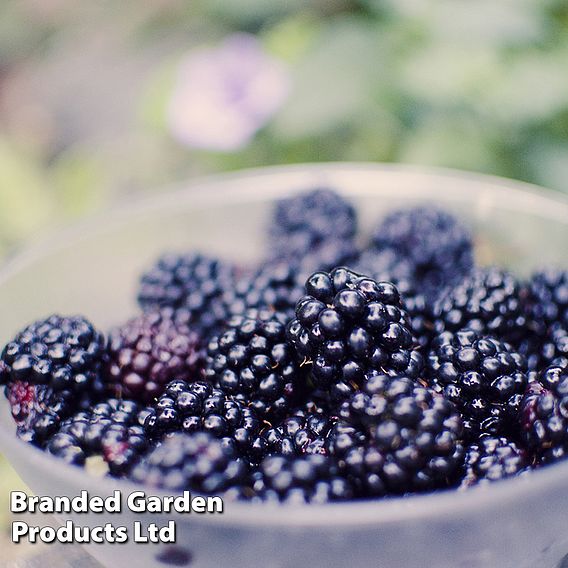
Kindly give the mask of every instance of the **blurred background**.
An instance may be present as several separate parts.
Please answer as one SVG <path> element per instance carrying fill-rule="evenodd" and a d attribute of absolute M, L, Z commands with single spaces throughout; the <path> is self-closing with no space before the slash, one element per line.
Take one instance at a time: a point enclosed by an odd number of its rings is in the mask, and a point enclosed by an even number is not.
<path fill-rule="evenodd" d="M 0 256 L 6 255 L 30 235 L 144 193 L 156 192 L 169 183 L 208 173 L 270 164 L 338 160 L 404 162 L 453 167 L 506 176 L 568 192 L 568 4 L 563 0 L 479 0 L 473 4 L 467 0 L 219 0 L 89 1 L 67 0 L 0 0 Z M 14 490 L 19 482 L 5 463 L 0 462 L 1 488 Z M 0 491 L 0 524 L 7 528 L 7 491 Z"/>

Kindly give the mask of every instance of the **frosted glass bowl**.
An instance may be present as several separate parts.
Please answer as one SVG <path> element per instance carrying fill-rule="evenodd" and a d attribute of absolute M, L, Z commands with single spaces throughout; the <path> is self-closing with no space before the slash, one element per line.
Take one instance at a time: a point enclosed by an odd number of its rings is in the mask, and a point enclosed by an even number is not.
<path fill-rule="evenodd" d="M 478 261 L 484 264 L 500 263 L 522 274 L 547 263 L 568 267 L 568 201 L 565 196 L 507 180 L 457 172 L 400 166 L 353 164 L 329 164 L 260 169 L 197 181 L 144 201 L 127 205 L 36 244 L 12 258 L 0 271 L 0 340 L 3 344 L 26 323 L 54 312 L 84 314 L 104 330 L 135 313 L 135 289 L 138 274 L 163 250 L 200 249 L 245 263 L 259 257 L 263 244 L 263 228 L 274 200 L 316 186 L 330 186 L 350 197 L 359 211 L 363 236 L 377 219 L 393 207 L 433 202 L 466 218 L 477 235 Z M 529 476 L 463 492 L 451 491 L 409 498 L 332 504 L 323 506 L 269 506 L 227 503 L 223 515 L 135 515 L 126 511 L 120 515 L 71 515 L 78 525 L 131 525 L 135 521 L 164 523 L 171 517 L 177 521 L 176 555 L 168 554 L 164 545 L 90 545 L 87 550 L 106 566 L 164 566 L 167 561 L 198 567 L 380 566 L 385 567 L 560 567 L 568 550 L 568 462 L 545 468 Z M 56 460 L 17 439 L 6 402 L 0 402 L 0 448 L 32 490 L 39 495 L 77 495 L 84 488 L 92 495 L 108 496 L 116 487 L 127 493 L 135 489 L 130 483 L 98 478 Z"/>

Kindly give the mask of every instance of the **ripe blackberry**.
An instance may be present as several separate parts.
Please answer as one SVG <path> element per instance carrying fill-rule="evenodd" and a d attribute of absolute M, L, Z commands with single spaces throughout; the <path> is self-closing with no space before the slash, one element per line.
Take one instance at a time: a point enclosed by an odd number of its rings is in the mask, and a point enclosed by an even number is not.
<path fill-rule="evenodd" d="M 5 391 L 11 406 L 13 415 L 18 427 L 18 433 L 29 441 L 40 443 L 56 429 L 60 420 L 82 405 L 87 405 L 102 393 L 101 370 L 105 356 L 103 336 L 83 317 L 65 317 L 55 315 L 36 321 L 21 331 L 3 348 L 1 380 L 7 385 Z"/>
<path fill-rule="evenodd" d="M 558 365 L 564 362 L 568 363 L 568 331 L 563 328 L 560 327 L 556 328 L 551 328 L 542 338 L 531 334 L 521 343 L 519 350 L 526 357 L 529 370 L 541 372 L 551 365 Z"/>
<path fill-rule="evenodd" d="M 248 309 L 254 308 L 258 309 L 267 308 L 282 314 L 288 319 L 293 318 L 296 301 L 303 295 L 303 287 L 297 268 L 287 263 L 281 262 L 277 263 L 268 263 L 263 265 L 251 275 L 246 276 L 237 283 L 235 293 L 235 298 L 231 303 L 231 310 L 233 314 L 242 314 Z"/>
<path fill-rule="evenodd" d="M 342 197 L 330 189 L 316 189 L 279 201 L 276 206 L 269 227 L 269 236 L 270 258 L 283 260 L 300 258 L 309 253 L 313 253 L 330 242 L 351 241 L 356 233 L 357 223 L 355 209 Z"/>
<path fill-rule="evenodd" d="M 227 290 L 234 288 L 237 276 L 235 268 L 219 260 L 195 253 L 182 255 L 170 254 L 163 255 L 155 262 L 154 266 L 142 275 L 138 292 L 138 303 L 146 311 L 164 307 L 186 308 L 191 316 L 191 326 L 204 337 L 216 332 L 227 317 L 228 309 L 224 296 Z"/>
<path fill-rule="evenodd" d="M 372 245 L 379 250 L 391 250 L 395 252 L 400 261 L 407 263 L 412 267 L 412 278 L 429 297 L 436 297 L 442 287 L 454 284 L 470 272 L 474 264 L 472 237 L 466 227 L 451 214 L 437 208 L 420 206 L 393 211 L 387 215 L 372 235 Z"/>
<path fill-rule="evenodd" d="M 207 379 L 230 395 L 239 396 L 253 408 L 260 417 L 283 416 L 291 407 L 301 375 L 292 347 L 286 341 L 285 319 L 279 314 L 266 310 L 251 309 L 242 315 L 233 316 L 229 321 L 226 330 L 219 336 L 211 340 L 208 347 L 208 354 L 205 375 Z"/>
<path fill-rule="evenodd" d="M 342 474 L 337 460 L 333 457 L 321 455 L 305 455 L 301 456 L 270 456 L 264 459 L 257 473 L 254 477 L 253 490 L 256 501 L 282 502 L 302 504 L 349 500 L 355 498 L 355 492 L 353 486 Z"/>
<path fill-rule="evenodd" d="M 550 329 L 561 328 L 568 330 L 568 271 L 550 268 L 533 274 L 529 282 L 527 304 L 532 319 L 540 328 L 543 335 Z"/>
<path fill-rule="evenodd" d="M 487 336 L 483 336 L 471 330 L 466 330 L 456 333 L 444 332 L 433 341 L 428 363 L 429 378 L 433 386 L 441 390 L 448 399 L 455 403 L 463 416 L 466 435 L 472 442 L 481 433 L 501 436 L 515 433 L 520 404 L 527 384 L 526 365 L 525 359 L 507 344 Z"/>
<path fill-rule="evenodd" d="M 147 436 L 141 423 L 144 417 L 144 412 L 135 401 L 109 399 L 104 402 L 94 405 L 91 409 L 78 412 L 63 422 L 58 432 L 48 441 L 46 448 L 49 453 L 76 465 L 83 465 L 89 456 L 101 455 L 107 464 L 112 475 L 121 476 L 128 472 L 131 467 L 148 445 Z"/>
<path fill-rule="evenodd" d="M 395 286 L 387 282 L 377 282 L 368 277 L 363 277 L 345 268 L 336 268 L 329 273 L 321 272 L 314 273 L 306 283 L 306 295 L 299 300 L 296 309 L 296 317 L 288 326 L 288 337 L 306 366 L 310 364 L 311 378 L 316 387 L 330 391 L 335 398 L 344 398 L 364 382 L 366 373 L 373 369 L 382 370 L 389 375 L 404 373 L 416 378 L 422 367 L 422 358 L 414 348 L 414 341 Z"/>
<path fill-rule="evenodd" d="M 500 437 L 482 436 L 479 441 L 467 447 L 465 462 L 465 474 L 460 487 L 469 487 L 480 484 L 497 481 L 522 474 L 529 470 L 529 463 L 526 452 L 514 442 L 506 438 Z"/>
<path fill-rule="evenodd" d="M 521 427 L 524 441 L 540 463 L 549 463 L 566 457 L 568 453 L 568 363 L 562 361 L 560 365 L 549 367 L 538 376 L 538 381 L 531 381 L 522 402 L 520 416 Z"/>
<path fill-rule="evenodd" d="M 391 249 L 378 251 L 372 249 L 363 252 L 355 266 L 355 270 L 362 274 L 370 276 L 375 280 L 392 282 L 398 289 L 401 299 L 402 307 L 408 314 L 413 332 L 421 348 L 426 348 L 433 337 L 433 325 L 431 320 L 432 302 L 421 290 L 420 285 L 415 282 L 411 265 L 406 261 L 401 261 L 397 254 Z"/>
<path fill-rule="evenodd" d="M 374 372 L 368 376 L 363 388 L 342 404 L 340 414 L 347 421 L 364 429 L 368 434 L 368 440 L 362 444 L 354 444 L 352 439 L 340 439 L 335 442 L 334 453 L 343 459 L 350 479 L 355 479 L 364 495 L 380 495 L 432 490 L 448 486 L 454 483 L 459 475 L 463 458 L 462 435 L 462 421 L 454 405 L 440 394 L 404 376 L 391 376 Z"/>
<path fill-rule="evenodd" d="M 436 333 L 447 331 L 454 332 L 463 329 L 471 329 L 479 333 L 496 337 L 517 347 L 526 335 L 527 319 L 524 307 L 524 299 L 526 291 L 511 274 L 496 268 L 486 268 L 477 270 L 442 297 L 433 305 L 433 319 Z"/>
<path fill-rule="evenodd" d="M 203 494 L 219 494 L 233 487 L 242 485 L 246 480 L 248 472 L 246 463 L 240 459 L 232 447 L 224 444 L 212 435 L 204 432 L 188 434 L 177 433 L 167 438 L 159 445 L 148 453 L 133 469 L 130 475 L 132 480 L 151 487 L 174 491 L 190 490 Z"/>
<path fill-rule="evenodd" d="M 203 431 L 223 440 L 225 444 L 235 448 L 241 455 L 256 459 L 263 454 L 264 448 L 257 448 L 257 438 L 262 424 L 253 409 L 227 395 L 223 390 L 215 388 L 210 384 L 202 381 L 189 384 L 178 379 L 168 384 L 163 395 L 153 404 L 144 422 L 144 427 L 149 436 L 154 439 L 161 439 L 164 434 L 180 431 L 186 434 Z"/>
<path fill-rule="evenodd" d="M 161 395 L 166 385 L 173 379 L 191 381 L 201 378 L 205 357 L 200 338 L 191 328 L 191 317 L 188 311 L 182 308 L 174 312 L 172 308 L 165 308 L 160 311 L 148 312 L 130 320 L 126 324 L 111 331 L 108 340 L 108 363 L 106 367 L 106 376 L 108 385 L 114 396 L 124 397 L 146 403 Z"/>

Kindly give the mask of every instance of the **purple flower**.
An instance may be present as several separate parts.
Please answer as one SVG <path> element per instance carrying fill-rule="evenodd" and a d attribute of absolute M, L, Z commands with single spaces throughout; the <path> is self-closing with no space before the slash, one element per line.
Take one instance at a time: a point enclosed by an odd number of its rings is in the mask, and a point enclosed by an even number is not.
<path fill-rule="evenodd" d="M 284 64 L 266 53 L 256 38 L 245 34 L 236 34 L 229 37 L 218 47 L 197 50 L 189 54 L 180 66 L 176 84 L 168 108 L 167 120 L 169 129 L 173 136 L 184 145 L 199 148 L 223 151 L 232 151 L 245 146 L 255 134 L 283 104 L 290 90 L 290 77 Z"/>

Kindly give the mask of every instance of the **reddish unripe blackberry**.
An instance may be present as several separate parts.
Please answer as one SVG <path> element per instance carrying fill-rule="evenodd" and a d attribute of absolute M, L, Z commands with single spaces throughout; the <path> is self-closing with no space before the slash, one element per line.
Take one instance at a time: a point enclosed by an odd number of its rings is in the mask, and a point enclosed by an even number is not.
<path fill-rule="evenodd" d="M 522 474 L 529 470 L 529 463 L 527 452 L 512 441 L 507 438 L 500 437 L 482 436 L 478 441 L 467 448 L 465 462 L 465 474 L 460 487 L 467 487 L 497 481 Z"/>
<path fill-rule="evenodd" d="M 40 444 L 56 430 L 61 419 L 83 406 L 87 406 L 101 395 L 103 390 L 101 372 L 105 356 L 103 335 L 84 317 L 65 317 L 55 315 L 36 321 L 21 331 L 2 350 L 0 380 L 7 385 L 5 390 L 18 428 L 18 433 L 26 439 Z"/>
<path fill-rule="evenodd" d="M 248 310 L 242 315 L 233 316 L 228 322 L 224 332 L 209 342 L 205 375 L 208 380 L 228 394 L 239 397 L 250 405 L 260 417 L 282 416 L 291 409 L 302 375 L 292 346 L 287 343 L 285 321 L 281 314 L 265 310 Z"/>
<path fill-rule="evenodd" d="M 121 476 L 128 472 L 140 455 L 149 445 L 142 423 L 146 412 L 133 401 L 113 399 L 109 399 L 95 405 L 90 409 L 78 412 L 63 422 L 59 430 L 47 443 L 46 450 L 53 455 L 75 465 L 83 465 L 88 457 L 101 456 L 108 465 L 110 473 L 115 476 Z"/>
<path fill-rule="evenodd" d="M 212 435 L 204 432 L 188 434 L 176 433 L 168 437 L 154 449 L 149 452 L 133 469 L 130 475 L 132 480 L 151 487 L 174 491 L 188 490 L 203 494 L 221 494 L 231 488 L 240 486 L 246 481 L 248 473 L 247 464 L 240 458 L 232 447 L 222 443 Z"/>
<path fill-rule="evenodd" d="M 366 373 L 374 369 L 393 375 L 404 373 L 416 378 L 422 367 L 422 358 L 415 348 L 415 343 L 406 314 L 402 308 L 398 291 L 394 285 L 388 282 L 377 282 L 371 278 L 362 276 L 345 268 L 336 268 L 329 273 L 321 272 L 314 273 L 306 282 L 306 294 L 296 305 L 296 317 L 288 326 L 288 337 L 305 365 L 310 367 L 311 378 L 315 386 L 330 391 L 338 399 L 346 397 L 364 382 Z"/>
<path fill-rule="evenodd" d="M 301 504 L 308 503 L 323 503 L 353 499 L 356 495 L 352 483 L 343 476 L 338 462 L 334 457 L 313 454 L 300 456 L 270 456 L 264 459 L 258 471 L 253 477 L 253 500 L 265 502 L 281 502 Z"/>
<path fill-rule="evenodd" d="M 507 344 L 490 337 L 480 335 L 470 329 L 456 333 L 444 332 L 433 341 L 428 363 L 428 373 L 430 384 L 444 393 L 447 398 L 456 404 L 463 416 L 466 435 L 472 442 L 482 433 L 498 436 L 514 434 L 517 427 L 518 411 L 527 384 L 526 363 L 525 359 Z"/>
<path fill-rule="evenodd" d="M 348 473 L 365 495 L 380 495 L 432 490 L 449 486 L 454 483 L 459 475 L 463 458 L 462 433 L 462 421 L 454 405 L 440 394 L 404 376 L 395 377 L 375 372 L 369 375 L 361 391 L 355 392 L 349 400 L 343 403 L 340 414 L 347 421 L 362 428 L 369 436 L 363 444 L 354 444 L 349 440 L 339 440 L 335 445 L 335 453 L 344 459 Z"/>
<path fill-rule="evenodd" d="M 235 448 L 238 453 L 254 461 L 264 457 L 264 446 L 258 448 L 258 434 L 262 425 L 253 409 L 230 396 L 222 390 L 202 381 L 192 383 L 176 380 L 168 384 L 164 392 L 152 406 L 144 422 L 145 430 L 152 439 L 160 439 L 166 434 L 180 431 L 186 434 L 203 431 L 223 440 L 225 444 Z"/>
<path fill-rule="evenodd" d="M 568 454 L 568 363 L 563 362 L 556 366 L 551 366 L 538 375 L 538 381 L 531 381 L 528 387 L 521 406 L 520 421 L 524 441 L 539 463 L 548 463 L 565 458 Z"/>
<path fill-rule="evenodd" d="M 495 268 L 477 269 L 457 285 L 443 294 L 439 300 L 434 304 L 432 316 L 436 333 L 447 331 L 454 332 L 464 329 L 470 329 L 484 335 L 490 335 L 515 346 L 519 345 L 527 333 L 527 318 L 524 306 L 526 291 L 511 273 Z"/>
<path fill-rule="evenodd" d="M 152 311 L 158 308 L 168 307 L 177 308 L 184 307 L 191 315 L 190 325 L 205 338 L 219 330 L 230 312 L 224 295 L 234 288 L 237 277 L 236 268 L 220 260 L 196 253 L 188 254 L 166 254 L 157 259 L 153 267 L 141 276 L 138 294 L 138 302 L 145 311 Z"/>
<path fill-rule="evenodd" d="M 150 402 L 163 393 L 167 384 L 174 379 L 192 381 L 202 378 L 202 374 L 205 356 L 200 337 L 191 329 L 191 317 L 188 311 L 182 308 L 176 311 L 166 308 L 160 311 L 149 312 L 132 319 L 122 326 L 116 328 L 109 333 L 108 346 L 108 363 L 106 369 L 107 386 L 114 396 L 124 397 L 146 403 Z"/>

